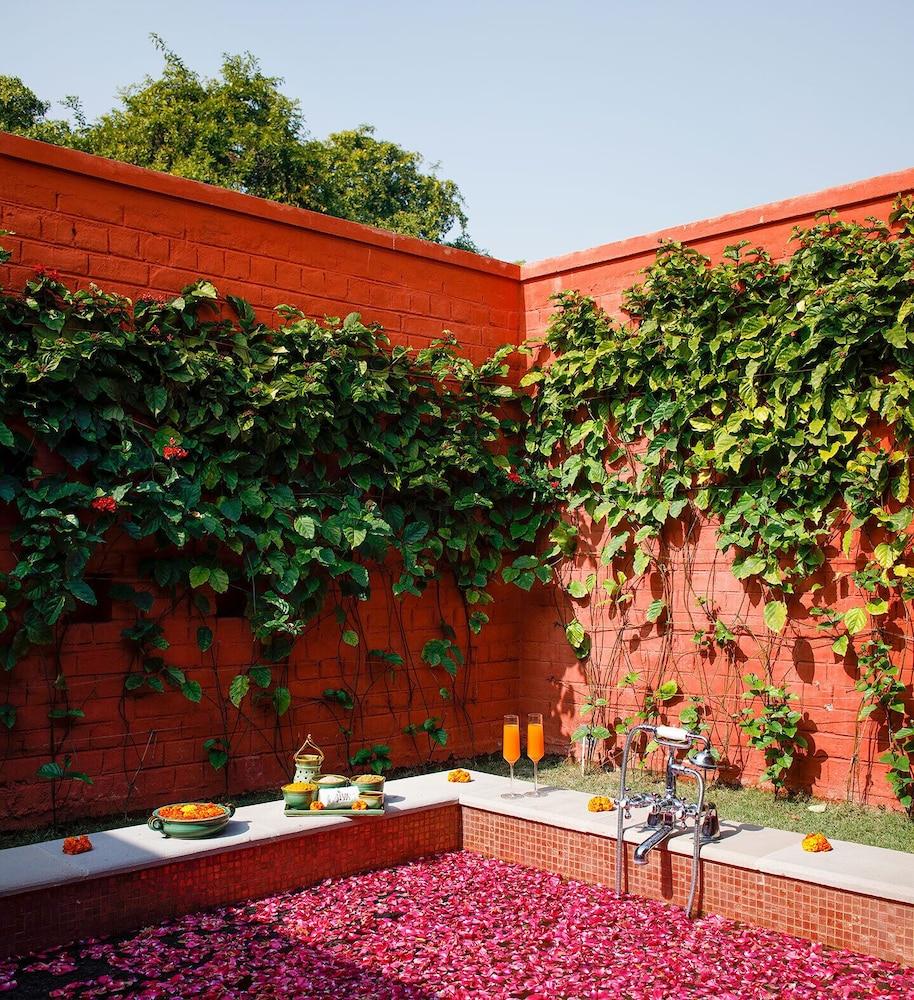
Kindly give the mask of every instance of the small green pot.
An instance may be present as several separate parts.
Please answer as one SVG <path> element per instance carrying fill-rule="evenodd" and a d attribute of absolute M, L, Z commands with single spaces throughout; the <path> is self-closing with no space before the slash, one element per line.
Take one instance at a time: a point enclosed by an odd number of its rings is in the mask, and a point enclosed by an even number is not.
<path fill-rule="evenodd" d="M 220 806 L 223 811 L 222 815 L 206 819 L 195 820 L 171 819 L 164 818 L 159 815 L 160 810 L 170 806 L 166 805 L 154 810 L 152 815 L 147 822 L 149 828 L 160 833 L 167 838 L 172 837 L 182 839 L 196 839 L 212 836 L 222 831 L 227 825 L 235 811 L 234 805 Z"/>
<path fill-rule="evenodd" d="M 356 775 L 351 778 L 351 782 L 357 786 L 361 792 L 383 793 L 385 782 L 384 776 L 372 773 L 368 774 Z"/>
<path fill-rule="evenodd" d="M 311 803 L 315 800 L 318 790 L 316 786 L 306 790 L 295 791 L 292 785 L 287 785 L 282 787 L 282 792 L 286 805 L 292 808 L 299 809 L 305 809 L 310 807 Z"/>
<path fill-rule="evenodd" d="M 350 783 L 349 779 L 342 775 L 329 774 L 318 777 L 315 781 L 319 788 L 340 788 L 348 786 Z"/>

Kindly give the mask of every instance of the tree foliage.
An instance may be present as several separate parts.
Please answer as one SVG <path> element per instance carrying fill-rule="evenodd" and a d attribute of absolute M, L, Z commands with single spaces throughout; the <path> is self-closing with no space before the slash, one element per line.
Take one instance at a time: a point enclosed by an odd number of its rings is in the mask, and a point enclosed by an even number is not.
<path fill-rule="evenodd" d="M 0 125 L 2 129 L 122 161 L 434 241 L 476 250 L 467 234 L 462 195 L 454 182 L 423 170 L 423 156 L 376 137 L 371 126 L 338 132 L 323 140 L 309 139 L 300 103 L 282 94 L 280 78 L 265 75 L 253 55 L 225 55 L 218 78 L 203 78 L 153 36 L 165 59 L 162 73 L 121 91 L 120 105 L 89 123 L 74 97 L 63 102 L 74 112 L 74 122 L 47 117 L 50 105 L 36 96 L 19 78 L 0 76 Z"/>

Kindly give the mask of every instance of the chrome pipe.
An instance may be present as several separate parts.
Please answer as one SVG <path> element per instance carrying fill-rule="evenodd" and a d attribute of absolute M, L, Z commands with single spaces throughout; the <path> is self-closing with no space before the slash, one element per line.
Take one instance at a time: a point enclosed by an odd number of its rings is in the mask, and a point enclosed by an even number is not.
<path fill-rule="evenodd" d="M 676 827 L 672 825 L 664 825 L 655 830 L 651 835 L 637 845 L 634 852 L 633 859 L 634 863 L 638 865 L 647 865 L 649 852 L 676 832 Z"/>
<path fill-rule="evenodd" d="M 690 767 L 686 764 L 675 764 L 675 769 L 678 773 L 687 774 L 695 778 L 698 784 L 699 790 L 697 808 L 694 823 L 694 833 L 692 866 L 690 888 L 686 908 L 687 919 L 691 919 L 700 873 L 700 856 L 702 820 L 705 792 L 705 779 L 700 770 Z"/>
<path fill-rule="evenodd" d="M 627 735 L 624 746 L 621 767 L 619 801 L 617 805 L 618 811 L 616 857 L 615 887 L 618 894 L 622 894 L 622 887 L 624 860 L 624 843 L 623 839 L 624 827 L 624 816 L 627 806 L 626 778 L 631 746 L 636 734 L 643 731 L 655 732 L 655 727 L 643 724 L 632 728 Z"/>

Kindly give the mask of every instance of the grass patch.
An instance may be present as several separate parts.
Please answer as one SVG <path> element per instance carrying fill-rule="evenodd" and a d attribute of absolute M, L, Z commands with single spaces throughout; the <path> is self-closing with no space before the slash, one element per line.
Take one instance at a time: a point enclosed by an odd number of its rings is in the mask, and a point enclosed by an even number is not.
<path fill-rule="evenodd" d="M 822 832 L 829 838 L 914 853 L 914 822 L 903 813 L 890 811 L 884 808 L 832 802 L 798 794 L 776 800 L 771 792 L 752 787 L 736 788 L 714 783 L 708 787 L 707 798 L 716 804 L 722 820 L 780 829 L 801 833 Z M 619 770 L 598 770 L 583 776 L 579 766 L 570 764 L 562 757 L 550 757 L 540 762 L 539 773 L 542 783 L 563 788 L 616 797 L 619 789 Z M 454 765 L 507 776 L 509 768 L 497 754 L 456 761 Z M 664 781 L 659 777 L 630 768 L 633 788 L 648 791 L 661 788 Z M 532 780 L 532 765 L 523 759 L 515 768 L 516 777 Z M 824 803 L 825 812 L 810 812 L 808 806 Z M 681 787 L 687 796 L 689 782 L 683 782 Z M 421 773 L 419 768 L 409 773 Z"/>
<path fill-rule="evenodd" d="M 737 788 L 712 783 L 708 791 L 709 801 L 715 802 L 723 821 L 776 828 L 801 833 L 822 832 L 829 838 L 914 853 L 914 822 L 901 813 L 882 808 L 824 801 L 800 794 L 776 800 L 771 793 L 757 788 Z M 145 823 L 150 810 L 62 823 L 58 828 L 44 827 L 35 830 L 0 833 L 0 848 L 27 845 L 66 836 L 80 835 Z M 617 797 L 619 785 L 619 771 L 597 770 L 582 776 L 579 766 L 569 764 L 564 757 L 546 757 L 540 764 L 539 772 L 542 783 L 557 787 Z M 506 776 L 509 768 L 498 754 L 491 754 L 392 770 L 387 776 L 390 780 L 458 766 Z M 236 807 L 281 800 L 281 794 L 276 788 L 232 797 Z M 652 790 L 662 786 L 661 778 L 632 769 L 633 786 L 638 790 Z M 515 768 L 518 779 L 529 780 L 532 776 L 532 765 L 523 760 Z M 810 812 L 808 807 L 817 803 L 826 805 L 824 813 Z"/>

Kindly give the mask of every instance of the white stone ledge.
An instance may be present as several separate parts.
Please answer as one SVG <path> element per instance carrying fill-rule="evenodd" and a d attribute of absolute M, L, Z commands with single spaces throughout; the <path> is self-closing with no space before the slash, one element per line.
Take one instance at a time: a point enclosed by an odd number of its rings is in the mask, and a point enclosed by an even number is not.
<path fill-rule="evenodd" d="M 471 784 L 447 783 L 445 771 L 387 782 L 387 814 L 382 817 L 345 817 L 291 818 L 284 815 L 281 800 L 239 808 L 221 836 L 199 840 L 166 839 L 144 825 L 91 834 L 94 851 L 73 857 L 62 855 L 62 839 L 0 851 L 0 897 L 72 882 L 108 876 L 171 863 L 177 860 L 227 852 L 284 839 L 316 835 L 350 823 L 384 823 L 389 816 L 455 804 L 615 840 L 618 813 L 588 813 L 586 793 L 543 787 L 540 797 L 531 797 L 532 783 L 517 780 L 518 798 L 503 798 L 509 789 L 509 779 L 474 771 Z M 832 841 L 833 851 L 811 855 L 800 848 L 801 834 L 731 823 L 723 818 L 721 842 L 703 846 L 701 857 L 706 860 L 879 898 L 914 904 L 914 859 L 911 854 L 840 841 Z M 692 836 L 686 833 L 673 838 L 657 850 L 691 856 Z M 636 810 L 624 833 L 626 842 L 637 843 L 647 834 L 639 825 L 647 810 Z"/>

